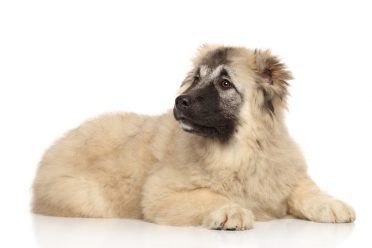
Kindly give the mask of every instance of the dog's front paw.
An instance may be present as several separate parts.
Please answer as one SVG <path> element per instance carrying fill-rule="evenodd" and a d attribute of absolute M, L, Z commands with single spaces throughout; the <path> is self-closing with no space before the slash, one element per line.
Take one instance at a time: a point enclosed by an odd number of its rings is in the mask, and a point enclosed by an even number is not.
<path fill-rule="evenodd" d="M 254 217 L 253 212 L 249 210 L 241 207 L 237 205 L 230 205 L 215 210 L 208 215 L 203 222 L 203 226 L 210 229 L 223 230 L 244 230 L 252 228 L 254 221 Z"/>
<path fill-rule="evenodd" d="M 306 200 L 302 207 L 302 211 L 304 217 L 312 221 L 328 223 L 347 223 L 355 221 L 355 213 L 353 209 L 345 203 L 339 200 L 335 199 L 331 197 L 326 197 L 320 196 L 322 197 L 314 197 Z"/>

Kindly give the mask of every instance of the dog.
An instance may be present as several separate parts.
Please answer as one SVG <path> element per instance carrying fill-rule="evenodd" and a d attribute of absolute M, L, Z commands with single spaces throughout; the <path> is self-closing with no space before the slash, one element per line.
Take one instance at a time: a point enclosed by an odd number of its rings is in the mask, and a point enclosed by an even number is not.
<path fill-rule="evenodd" d="M 159 224 L 181 226 L 199 226 L 219 230 L 243 230 L 252 228 L 255 221 L 292 217 L 318 222 L 337 223 L 354 222 L 356 213 L 349 205 L 322 192 L 308 175 L 306 163 L 300 149 L 289 135 L 284 120 L 289 82 L 293 78 L 284 64 L 268 50 L 255 50 L 239 47 L 216 45 L 202 45 L 193 60 L 193 66 L 180 87 L 173 110 L 158 116 L 149 116 L 126 113 L 107 114 L 85 122 L 79 127 L 70 131 L 51 146 L 46 152 L 40 163 L 33 186 L 33 213 L 69 217 L 120 218 L 136 218 Z"/>

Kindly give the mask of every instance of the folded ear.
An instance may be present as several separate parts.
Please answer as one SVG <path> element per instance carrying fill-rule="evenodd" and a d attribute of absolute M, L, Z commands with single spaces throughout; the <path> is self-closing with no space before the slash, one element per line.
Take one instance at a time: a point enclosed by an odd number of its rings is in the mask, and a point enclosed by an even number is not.
<path fill-rule="evenodd" d="M 275 56 L 271 54 L 270 50 L 258 50 L 256 49 L 254 53 L 255 57 L 256 69 L 258 74 L 261 78 L 263 83 L 274 85 L 283 84 L 288 85 L 287 81 L 293 79 L 291 73 L 286 69 L 286 65 L 280 62 L 280 60 Z"/>
<path fill-rule="evenodd" d="M 287 81 L 293 79 L 291 73 L 286 69 L 286 65 L 281 62 L 276 56 L 272 55 L 269 50 L 254 50 L 255 61 L 256 79 L 258 85 L 258 89 L 260 90 L 263 97 L 263 102 L 262 104 L 265 109 L 269 111 L 270 114 L 274 114 L 275 105 L 285 104 L 285 99 L 288 93 L 287 89 L 288 83 Z"/>

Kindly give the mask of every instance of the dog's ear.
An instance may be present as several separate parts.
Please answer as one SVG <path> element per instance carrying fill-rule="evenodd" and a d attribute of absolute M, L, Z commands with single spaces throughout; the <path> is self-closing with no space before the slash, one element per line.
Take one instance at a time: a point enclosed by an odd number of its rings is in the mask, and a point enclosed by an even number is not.
<path fill-rule="evenodd" d="M 263 101 L 262 105 L 270 114 L 274 114 L 275 105 L 279 104 L 280 102 L 285 103 L 285 99 L 288 93 L 287 89 L 288 85 L 288 80 L 294 79 L 291 74 L 287 69 L 286 65 L 281 62 L 277 57 L 271 54 L 270 50 L 254 50 L 254 57 L 256 76 L 256 80 L 258 85 L 258 89 L 260 90 L 263 97 Z"/>
<path fill-rule="evenodd" d="M 282 85 L 280 84 L 288 85 L 287 81 L 293 79 L 291 73 L 286 69 L 286 65 L 281 62 L 277 57 L 271 54 L 270 50 L 258 50 L 256 49 L 254 53 L 255 57 L 256 71 L 259 77 L 261 78 L 261 82 L 266 84 L 273 85 Z"/>

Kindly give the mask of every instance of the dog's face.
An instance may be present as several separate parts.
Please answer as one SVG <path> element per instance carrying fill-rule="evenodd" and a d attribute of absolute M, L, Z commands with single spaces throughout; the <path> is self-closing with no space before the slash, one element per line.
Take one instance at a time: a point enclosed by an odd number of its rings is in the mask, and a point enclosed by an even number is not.
<path fill-rule="evenodd" d="M 181 86 L 180 93 L 175 101 L 174 112 L 175 117 L 185 131 L 210 138 L 215 138 L 222 142 L 228 141 L 234 134 L 239 126 L 248 124 L 247 119 L 252 120 L 252 116 L 266 118 L 273 118 L 276 112 L 280 111 L 285 102 L 287 80 L 291 78 L 289 74 L 281 63 L 267 51 L 254 51 L 239 47 L 203 46 L 194 60 L 194 67 L 189 73 Z"/>

